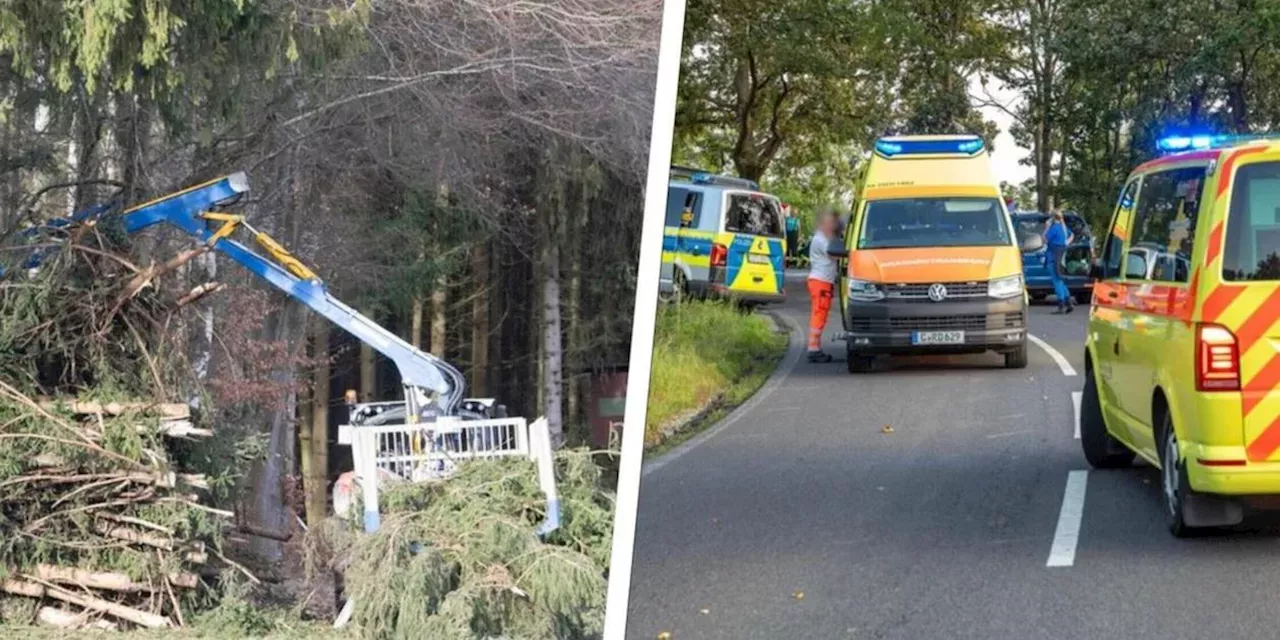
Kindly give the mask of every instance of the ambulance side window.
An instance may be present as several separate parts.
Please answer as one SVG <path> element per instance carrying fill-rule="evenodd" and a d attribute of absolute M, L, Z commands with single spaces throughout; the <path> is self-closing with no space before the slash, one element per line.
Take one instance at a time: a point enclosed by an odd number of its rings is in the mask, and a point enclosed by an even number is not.
<path fill-rule="evenodd" d="M 1174 169 L 1151 174 L 1144 178 L 1132 226 L 1131 249 L 1142 249 L 1148 257 L 1148 262 L 1146 279 L 1155 281 L 1184 283 L 1189 281 L 1189 262 L 1194 246 L 1196 226 L 1206 169 L 1202 166 Z"/>
<path fill-rule="evenodd" d="M 1107 279 L 1120 277 L 1124 253 L 1124 247 L 1123 226 L 1125 219 L 1132 208 L 1137 195 L 1139 179 L 1135 178 L 1125 188 L 1121 195 L 1103 251 L 1102 266 L 1102 278 Z"/>

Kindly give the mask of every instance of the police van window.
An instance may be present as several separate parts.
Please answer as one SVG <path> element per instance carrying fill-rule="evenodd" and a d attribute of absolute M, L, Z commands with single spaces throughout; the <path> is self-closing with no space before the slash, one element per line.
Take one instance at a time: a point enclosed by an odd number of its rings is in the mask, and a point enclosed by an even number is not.
<path fill-rule="evenodd" d="M 1232 187 L 1233 191 L 1226 226 L 1226 236 L 1223 252 L 1223 278 L 1229 281 L 1280 280 L 1280 162 L 1266 162 L 1241 166 L 1236 172 Z"/>
<path fill-rule="evenodd" d="M 693 213 L 693 221 L 690 226 L 696 228 L 700 219 L 700 211 L 701 193 L 678 187 L 669 187 L 668 200 L 664 226 L 675 227 L 681 226 L 682 215 L 687 209 Z"/>
<path fill-rule="evenodd" d="M 725 230 L 731 232 L 776 237 L 781 237 L 783 233 L 781 211 L 778 201 L 773 198 L 759 194 L 729 194 L 728 199 L 728 207 L 725 217 Z"/>
<path fill-rule="evenodd" d="M 1194 245 L 1197 217 L 1206 170 L 1205 167 L 1191 167 L 1150 174 L 1144 178 L 1134 218 L 1131 249 L 1143 249 L 1147 257 L 1147 280 L 1183 283 L 1189 281 L 1189 263 Z"/>
<path fill-rule="evenodd" d="M 883 199 L 866 204 L 858 245 L 858 249 L 957 246 L 1002 246 L 1011 244 L 1012 240 L 1004 211 L 999 201 L 993 198 L 944 198 Z"/>

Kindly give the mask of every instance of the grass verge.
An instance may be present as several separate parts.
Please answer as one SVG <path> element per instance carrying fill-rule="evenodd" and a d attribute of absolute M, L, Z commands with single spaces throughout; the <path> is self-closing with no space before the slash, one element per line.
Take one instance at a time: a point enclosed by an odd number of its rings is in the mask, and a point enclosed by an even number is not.
<path fill-rule="evenodd" d="M 651 380 L 645 431 L 646 447 L 652 451 L 666 449 L 688 437 L 701 426 L 709 424 L 751 396 L 771 374 L 787 347 L 787 334 L 778 332 L 771 321 L 762 315 L 745 313 L 724 302 L 696 301 L 660 307 L 656 320 Z"/>

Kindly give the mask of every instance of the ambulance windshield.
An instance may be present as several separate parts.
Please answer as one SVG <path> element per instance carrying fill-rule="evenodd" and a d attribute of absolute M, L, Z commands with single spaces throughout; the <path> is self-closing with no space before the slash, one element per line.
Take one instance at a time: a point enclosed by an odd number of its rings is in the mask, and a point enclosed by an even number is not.
<path fill-rule="evenodd" d="M 954 246 L 1002 246 L 1011 244 L 1008 225 L 999 202 L 996 198 L 948 198 L 943 197 L 870 201 L 866 207 L 858 244 L 858 249 Z"/>

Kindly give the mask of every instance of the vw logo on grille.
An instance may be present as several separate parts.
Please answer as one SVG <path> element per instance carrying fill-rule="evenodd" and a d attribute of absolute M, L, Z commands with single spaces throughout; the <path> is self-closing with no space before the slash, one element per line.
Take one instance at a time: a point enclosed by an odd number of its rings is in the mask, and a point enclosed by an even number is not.
<path fill-rule="evenodd" d="M 928 297 L 935 302 L 940 302 L 946 299 L 947 295 L 947 289 L 943 284 L 935 283 L 928 288 Z"/>

